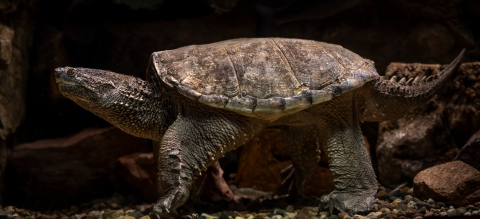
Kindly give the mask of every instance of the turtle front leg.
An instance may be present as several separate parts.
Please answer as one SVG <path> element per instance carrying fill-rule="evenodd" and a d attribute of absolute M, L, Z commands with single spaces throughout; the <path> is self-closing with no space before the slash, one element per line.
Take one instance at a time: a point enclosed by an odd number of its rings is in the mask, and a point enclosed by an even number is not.
<path fill-rule="evenodd" d="M 329 194 L 321 198 L 321 207 L 330 209 L 331 212 L 333 208 L 349 213 L 351 215 L 357 212 L 367 211 L 373 202 L 378 188 L 378 184 L 362 134 L 358 114 L 353 100 L 348 98 L 331 103 L 332 107 L 329 113 L 323 115 L 320 123 L 321 127 L 320 138 L 321 144 L 325 147 L 334 182 L 335 190 Z"/>
<path fill-rule="evenodd" d="M 207 109 L 200 106 L 194 106 L 184 109 L 183 113 L 178 116 L 176 121 L 169 127 L 158 147 L 158 158 L 157 158 L 159 182 L 164 194 L 158 200 L 154 208 L 154 210 L 158 217 L 163 216 L 169 216 L 169 213 L 176 214 L 176 209 L 185 203 L 188 199 L 190 190 L 195 176 L 199 174 L 221 157 L 228 151 L 242 145 L 249 140 L 265 126 L 261 120 L 257 120 L 234 114 L 222 112 L 217 112 L 212 108 Z"/>

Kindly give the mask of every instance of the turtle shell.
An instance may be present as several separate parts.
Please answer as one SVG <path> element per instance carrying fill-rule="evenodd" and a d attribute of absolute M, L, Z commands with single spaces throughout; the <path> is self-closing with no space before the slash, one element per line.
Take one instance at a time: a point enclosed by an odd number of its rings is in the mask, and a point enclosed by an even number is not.
<path fill-rule="evenodd" d="M 175 88 L 185 96 L 210 106 L 229 110 L 249 116 L 267 118 L 275 118 L 302 110 L 309 107 L 329 100 L 341 94 L 359 87 L 378 76 L 372 61 L 363 58 L 341 46 L 309 40 L 276 38 L 247 38 L 223 41 L 209 44 L 188 46 L 176 49 L 152 53 L 150 63 L 157 77 L 167 85 Z"/>

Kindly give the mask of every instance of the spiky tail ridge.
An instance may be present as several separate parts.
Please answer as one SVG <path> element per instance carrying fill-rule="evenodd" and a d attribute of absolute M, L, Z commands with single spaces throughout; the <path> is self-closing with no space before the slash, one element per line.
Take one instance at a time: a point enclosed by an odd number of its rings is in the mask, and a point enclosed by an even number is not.
<path fill-rule="evenodd" d="M 460 53 L 447 67 L 437 74 L 426 77 L 403 78 L 398 81 L 395 75 L 390 80 L 380 77 L 367 83 L 362 91 L 364 99 L 362 118 L 363 121 L 378 121 L 391 120 L 399 118 L 409 111 L 426 103 L 436 95 L 436 94 L 454 73 L 454 71 L 460 61 L 463 57 L 465 50 L 464 48 Z"/>

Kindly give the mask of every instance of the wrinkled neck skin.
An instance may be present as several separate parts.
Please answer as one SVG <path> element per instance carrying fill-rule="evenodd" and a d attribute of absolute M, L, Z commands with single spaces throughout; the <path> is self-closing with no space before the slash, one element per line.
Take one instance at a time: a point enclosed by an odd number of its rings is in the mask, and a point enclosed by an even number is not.
<path fill-rule="evenodd" d="M 105 104 L 94 108 L 87 109 L 115 126 L 128 133 L 135 136 L 160 141 L 166 129 L 162 127 L 162 121 L 165 113 L 166 113 L 162 106 L 162 98 L 154 87 L 146 82 L 147 86 L 145 86 L 146 90 L 140 91 L 134 87 L 131 89 L 118 89 L 118 91 L 109 97 Z"/>
<path fill-rule="evenodd" d="M 160 90 L 156 83 L 149 82 L 135 77 L 102 70 L 82 68 L 63 67 L 55 69 L 55 76 L 61 92 L 64 96 L 72 100 L 82 107 L 96 115 L 104 119 L 113 125 L 132 135 L 157 141 L 161 140 L 165 131 L 172 122 L 172 118 L 176 116 L 172 109 L 171 103 L 167 101 L 168 95 L 164 92 L 160 96 Z"/>

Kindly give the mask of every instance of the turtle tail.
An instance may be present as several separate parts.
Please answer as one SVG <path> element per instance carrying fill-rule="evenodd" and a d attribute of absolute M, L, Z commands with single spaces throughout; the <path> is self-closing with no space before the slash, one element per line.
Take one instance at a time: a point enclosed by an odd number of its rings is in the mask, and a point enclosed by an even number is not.
<path fill-rule="evenodd" d="M 404 78 L 399 80 L 394 76 L 388 80 L 383 77 L 380 77 L 365 84 L 363 91 L 364 95 L 362 119 L 364 121 L 381 121 L 397 119 L 401 117 L 411 110 L 424 104 L 434 97 L 437 93 L 454 73 L 454 70 L 464 55 L 465 50 L 462 50 L 460 54 L 444 69 L 440 73 L 426 77 Z"/>

